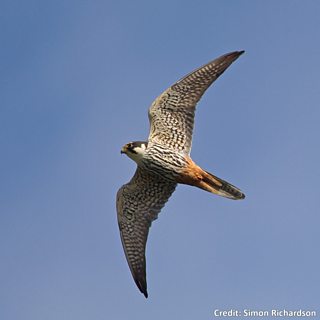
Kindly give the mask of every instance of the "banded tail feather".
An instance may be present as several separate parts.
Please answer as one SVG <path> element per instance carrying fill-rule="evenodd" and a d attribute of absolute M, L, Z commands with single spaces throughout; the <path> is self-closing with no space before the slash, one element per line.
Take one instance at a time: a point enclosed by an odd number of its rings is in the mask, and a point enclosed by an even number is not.
<path fill-rule="evenodd" d="M 206 171 L 204 171 L 205 174 L 203 175 L 202 180 L 202 184 L 201 188 L 205 190 L 216 194 L 230 199 L 237 200 L 243 199 L 245 198 L 245 194 L 238 188 L 226 181 L 222 179 L 217 177 Z"/>

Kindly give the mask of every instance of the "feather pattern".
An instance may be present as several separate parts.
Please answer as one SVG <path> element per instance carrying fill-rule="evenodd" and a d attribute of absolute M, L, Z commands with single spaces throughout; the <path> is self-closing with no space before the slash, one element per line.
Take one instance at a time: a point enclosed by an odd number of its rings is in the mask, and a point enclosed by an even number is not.
<path fill-rule="evenodd" d="M 167 147 L 179 151 L 183 151 L 190 155 L 191 149 L 195 110 L 198 102 L 206 90 L 244 51 L 237 51 L 222 56 L 210 62 L 187 75 L 166 90 L 154 101 L 149 109 L 149 116 L 150 126 L 149 141 L 165 145 Z"/>
<path fill-rule="evenodd" d="M 150 134 L 147 142 L 138 141 L 129 143 L 123 147 L 121 152 L 126 154 L 138 164 L 137 169 L 131 181 L 120 188 L 117 194 L 117 215 L 121 238 L 127 261 L 136 284 L 142 293 L 147 297 L 146 266 L 145 250 L 149 229 L 153 221 L 157 218 L 160 211 L 176 188 L 177 183 L 189 184 L 219 195 L 233 199 L 243 199 L 244 195 L 239 189 L 219 178 L 205 171 L 195 164 L 189 156 L 191 149 L 195 110 L 198 102 L 206 90 L 244 51 L 236 51 L 217 58 L 187 75 L 166 90 L 154 101 L 149 109 Z"/>
<path fill-rule="evenodd" d="M 128 263 L 133 277 L 140 291 L 147 297 L 146 268 L 145 250 L 149 229 L 152 222 L 157 218 L 158 214 L 176 188 L 176 183 L 163 178 L 157 175 L 138 167 L 131 181 L 120 188 L 117 194 L 117 211 L 118 221 L 122 242 L 126 257 Z"/>

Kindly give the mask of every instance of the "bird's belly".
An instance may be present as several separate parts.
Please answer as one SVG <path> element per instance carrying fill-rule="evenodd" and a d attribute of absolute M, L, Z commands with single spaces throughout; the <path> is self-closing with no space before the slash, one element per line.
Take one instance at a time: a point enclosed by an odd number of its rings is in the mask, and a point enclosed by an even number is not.
<path fill-rule="evenodd" d="M 148 170 L 160 175 L 170 180 L 176 181 L 177 177 L 181 175 L 187 165 L 187 162 L 184 156 L 178 153 L 171 151 L 163 151 L 160 153 L 152 153 L 146 154 L 142 162 L 143 167 Z"/>

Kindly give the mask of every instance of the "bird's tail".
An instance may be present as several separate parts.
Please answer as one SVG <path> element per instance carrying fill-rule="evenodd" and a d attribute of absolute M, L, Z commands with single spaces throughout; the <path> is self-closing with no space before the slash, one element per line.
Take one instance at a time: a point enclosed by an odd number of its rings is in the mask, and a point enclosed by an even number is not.
<path fill-rule="evenodd" d="M 239 189 L 231 184 L 215 176 L 208 172 L 204 171 L 203 170 L 203 174 L 201 184 L 197 186 L 209 192 L 225 197 L 235 200 L 243 199 L 245 198 L 245 194 Z"/>

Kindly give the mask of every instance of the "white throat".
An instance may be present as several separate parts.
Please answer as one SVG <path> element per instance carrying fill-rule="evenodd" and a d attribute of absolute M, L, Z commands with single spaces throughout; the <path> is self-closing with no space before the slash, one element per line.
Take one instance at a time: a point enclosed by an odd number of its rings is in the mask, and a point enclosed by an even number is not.
<path fill-rule="evenodd" d="M 137 164 L 141 163 L 141 162 L 144 157 L 145 152 L 147 147 L 145 144 L 141 144 L 141 147 L 135 147 L 134 150 L 136 153 L 129 152 L 127 153 L 128 157 L 135 161 Z"/>

